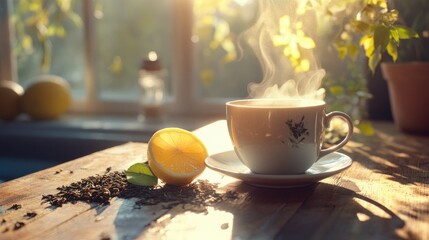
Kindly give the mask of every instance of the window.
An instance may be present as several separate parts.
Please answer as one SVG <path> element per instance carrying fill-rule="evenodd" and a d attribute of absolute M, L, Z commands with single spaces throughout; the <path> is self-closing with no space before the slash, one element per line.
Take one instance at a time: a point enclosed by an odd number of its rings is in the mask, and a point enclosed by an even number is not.
<path fill-rule="evenodd" d="M 37 75 L 46 73 L 53 74 L 63 77 L 70 83 L 74 99 L 79 100 L 84 99 L 86 94 L 85 83 L 85 55 L 84 32 L 82 28 L 82 22 L 81 18 L 83 9 L 82 1 L 76 1 L 68 8 L 62 9 L 52 1 L 39 1 L 45 4 L 40 4 L 34 1 L 26 1 L 10 1 L 9 8 L 12 10 L 10 19 L 14 34 L 12 37 L 13 56 L 16 62 L 17 79 L 21 85 L 25 87 L 29 85 Z M 75 14 L 67 18 L 65 14 Z"/>
<path fill-rule="evenodd" d="M 2 23 L 9 21 L 9 25 L 3 23 L 0 31 L 11 33 L 11 52 L 1 52 L 1 61 L 11 62 L 10 66 L 0 69 L 2 78 L 14 78 L 25 87 L 38 75 L 44 72 L 64 77 L 70 84 L 74 102 L 71 111 L 93 113 L 125 113 L 136 114 L 139 110 L 139 103 L 142 92 L 138 83 L 140 64 L 150 51 L 156 51 L 167 71 L 166 80 L 167 107 L 169 112 L 187 114 L 224 114 L 224 102 L 231 98 L 243 98 L 247 96 L 247 83 L 259 81 L 262 77 L 261 69 L 256 58 L 248 48 L 240 52 L 241 47 L 246 48 L 245 44 L 239 45 L 239 35 L 255 21 L 257 10 L 257 0 L 226 0 L 222 1 L 190 0 L 128 0 L 124 1 L 108 0 L 42 1 L 14 0 L 0 2 Z M 11 31 L 5 26 L 11 26 Z M 12 56 L 11 61 L 6 56 Z"/>

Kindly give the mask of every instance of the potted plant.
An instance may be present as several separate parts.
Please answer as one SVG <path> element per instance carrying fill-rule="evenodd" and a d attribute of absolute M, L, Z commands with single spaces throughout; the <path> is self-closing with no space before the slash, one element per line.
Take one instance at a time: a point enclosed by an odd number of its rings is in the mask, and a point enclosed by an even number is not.
<path fill-rule="evenodd" d="M 429 1 L 425 0 L 402 1 L 397 0 L 393 2 L 395 6 L 401 13 L 400 17 L 398 20 L 412 27 L 419 34 L 419 38 L 414 38 L 403 40 L 397 54 L 397 62 L 393 63 L 383 62 L 381 68 L 383 76 L 387 82 L 394 121 L 398 128 L 406 132 L 421 134 L 429 134 L 429 95 L 427 92 L 429 89 L 429 16 Z"/>

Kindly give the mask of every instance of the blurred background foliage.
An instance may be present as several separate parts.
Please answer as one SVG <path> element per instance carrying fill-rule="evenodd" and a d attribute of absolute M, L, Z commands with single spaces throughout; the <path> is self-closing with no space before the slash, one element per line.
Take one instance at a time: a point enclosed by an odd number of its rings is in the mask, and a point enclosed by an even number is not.
<path fill-rule="evenodd" d="M 196 60 L 194 63 L 197 70 L 197 77 L 202 83 L 198 85 L 200 97 L 213 98 L 243 98 L 247 97 L 247 85 L 251 82 L 259 82 L 262 78 L 262 73 L 260 65 L 249 46 L 240 40 L 240 34 L 252 25 L 257 17 L 258 7 L 257 1 L 253 0 L 221 0 L 217 1 L 211 0 L 193 0 L 194 17 L 193 34 L 192 40 L 195 46 Z"/>
<path fill-rule="evenodd" d="M 68 25 L 72 24 L 76 27 L 82 27 L 82 20 L 78 13 L 73 11 L 72 4 L 73 0 L 20 0 L 15 2 L 12 18 L 12 22 L 15 27 L 15 51 L 18 61 L 25 61 L 25 59 L 32 55 L 36 44 L 39 46 L 43 54 L 41 60 L 40 67 L 43 72 L 48 72 L 51 66 L 52 48 L 52 38 L 65 38 L 67 35 L 67 31 Z"/>
<path fill-rule="evenodd" d="M 314 50 L 320 65 L 327 73 L 323 85 L 326 90 L 326 101 L 331 110 L 339 110 L 349 113 L 355 120 L 355 125 L 365 134 L 370 135 L 374 132 L 366 114 L 366 100 L 371 97 L 367 89 L 367 78 L 369 70 L 373 70 L 381 59 L 381 53 L 385 50 L 395 58 L 394 43 L 384 41 L 386 37 L 392 38 L 393 31 L 380 30 L 380 26 L 398 30 L 397 22 L 399 14 L 396 10 L 390 9 L 386 0 L 335 0 L 331 1 L 317 0 L 295 0 L 297 4 L 296 14 L 304 16 L 307 11 L 313 12 L 317 18 L 319 31 L 317 35 L 308 33 L 305 25 L 297 21 L 292 23 L 290 17 L 286 15 L 280 18 L 278 32 L 273 38 L 273 47 L 281 48 L 297 72 L 304 72 L 310 69 L 308 60 L 302 57 L 301 51 Z M 192 41 L 195 45 L 197 77 L 200 81 L 199 88 L 200 95 L 205 97 L 242 98 L 247 96 L 247 83 L 252 82 L 259 82 L 262 77 L 261 67 L 249 47 L 240 40 L 240 34 L 256 21 L 258 10 L 258 2 L 254 0 L 193 0 L 194 24 Z M 135 91 L 139 59 L 128 57 L 133 54 L 126 52 L 138 49 L 140 57 L 149 50 L 156 50 L 166 57 L 169 49 L 158 43 L 163 39 L 171 38 L 171 29 L 167 28 L 160 31 L 154 21 L 165 21 L 162 16 L 168 15 L 168 0 L 153 4 L 147 3 L 147 8 L 141 9 L 136 7 L 125 15 L 117 12 L 114 6 L 117 2 L 106 0 L 97 0 L 95 4 L 94 17 L 105 22 L 98 27 L 96 35 L 105 36 L 114 31 L 116 35 L 106 40 L 98 41 L 98 49 L 113 49 L 103 53 L 96 65 L 102 81 L 101 87 L 113 92 L 118 89 Z M 49 72 L 52 55 L 52 42 L 56 39 L 67 37 L 69 29 L 82 27 L 81 13 L 76 10 L 82 7 L 80 1 L 66 0 L 23 0 L 15 2 L 12 19 L 16 30 L 15 52 L 19 62 L 31 57 L 34 51 L 41 51 L 40 67 L 42 72 Z M 158 49 L 141 49 L 130 41 L 126 41 L 127 37 L 148 41 Z M 121 28 L 114 27 L 118 19 L 110 16 L 120 15 Z M 138 33 L 142 25 L 132 23 L 144 23 L 145 32 Z M 117 47 L 125 42 L 130 45 L 126 49 Z M 402 28 L 410 37 L 413 33 L 407 28 Z M 235 71 L 244 64 L 248 70 Z M 374 30 L 379 28 L 377 37 Z M 241 81 L 231 81 L 232 77 Z M 152 35 L 158 31 L 157 37 Z M 168 58 L 167 65 L 171 64 Z"/>

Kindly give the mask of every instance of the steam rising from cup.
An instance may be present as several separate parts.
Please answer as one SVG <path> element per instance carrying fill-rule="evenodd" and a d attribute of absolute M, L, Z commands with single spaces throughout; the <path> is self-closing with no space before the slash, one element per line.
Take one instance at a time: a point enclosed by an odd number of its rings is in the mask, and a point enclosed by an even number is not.
<path fill-rule="evenodd" d="M 309 71 L 297 73 L 289 58 L 285 56 L 285 53 L 291 54 L 288 49 L 280 47 L 274 45 L 273 39 L 281 33 L 287 40 L 286 45 L 298 48 L 301 43 L 299 38 L 292 34 L 282 32 L 282 24 L 280 20 L 286 15 L 290 23 L 289 27 L 294 31 L 304 31 L 312 37 L 317 36 L 317 23 L 315 13 L 311 11 L 301 11 L 303 7 L 302 3 L 307 1 L 293 0 L 259 0 L 259 17 L 255 24 L 242 34 L 255 53 L 261 64 L 264 75 L 262 82 L 258 83 L 249 83 L 248 88 L 250 98 L 292 98 L 323 99 L 325 91 L 320 88 L 325 71 L 318 67 L 312 49 L 303 49 L 299 52 L 291 53 L 306 59 L 308 65 Z"/>

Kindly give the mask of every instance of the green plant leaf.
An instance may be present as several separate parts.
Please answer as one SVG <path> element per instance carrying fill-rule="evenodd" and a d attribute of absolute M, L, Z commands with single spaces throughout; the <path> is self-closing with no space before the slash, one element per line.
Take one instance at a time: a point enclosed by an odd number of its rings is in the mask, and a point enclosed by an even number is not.
<path fill-rule="evenodd" d="M 392 28 L 390 30 L 390 35 L 397 44 L 398 44 L 400 40 L 398 31 L 396 30 L 398 29 Z"/>
<path fill-rule="evenodd" d="M 374 73 L 377 66 L 381 60 L 382 56 L 381 54 L 380 47 L 378 47 L 369 58 L 369 60 L 368 64 L 372 73 Z"/>
<path fill-rule="evenodd" d="M 362 21 L 356 20 L 355 19 L 352 23 L 352 26 L 359 32 L 366 32 L 370 27 L 370 25 Z"/>
<path fill-rule="evenodd" d="M 158 179 L 153 173 L 147 163 L 136 163 L 131 166 L 127 169 L 125 173 L 127 178 L 127 181 L 132 184 L 143 186 L 153 186 L 157 184 L 158 180 Z"/>
<path fill-rule="evenodd" d="M 31 51 L 33 48 L 33 41 L 30 35 L 25 34 L 22 39 L 21 43 L 23 48 L 27 51 Z"/>
<path fill-rule="evenodd" d="M 371 136 L 374 135 L 375 131 L 371 123 L 372 122 L 366 121 L 360 121 L 358 125 L 356 126 L 361 132 L 363 134 L 367 136 Z"/>
<path fill-rule="evenodd" d="M 388 45 L 387 47 L 387 51 L 388 53 L 392 58 L 394 62 L 396 62 L 398 58 L 398 52 L 397 45 L 391 41 Z"/>
<path fill-rule="evenodd" d="M 414 30 L 405 26 L 399 25 L 394 26 L 394 27 L 397 31 L 399 35 L 399 38 L 402 39 L 418 38 L 419 36 L 419 34 Z"/>
<path fill-rule="evenodd" d="M 81 27 L 83 24 L 82 20 L 80 16 L 80 15 L 77 14 L 77 13 L 70 11 L 66 13 L 68 14 L 67 15 L 70 20 L 76 25 L 74 26 Z"/>
<path fill-rule="evenodd" d="M 343 87 L 338 85 L 334 86 L 333 86 L 329 88 L 330 93 L 335 96 L 343 95 L 344 93 L 345 92 Z"/>
<path fill-rule="evenodd" d="M 359 52 L 358 46 L 357 46 L 354 44 L 349 44 L 347 47 L 347 51 L 349 55 L 350 58 L 354 60 L 355 60 Z"/>
<path fill-rule="evenodd" d="M 383 52 L 386 48 L 389 43 L 390 39 L 390 30 L 386 27 L 382 25 L 380 25 L 376 27 L 374 31 L 374 48 L 376 48 L 380 47 L 380 50 Z"/>
<path fill-rule="evenodd" d="M 365 56 L 369 58 L 374 52 L 374 42 L 373 37 L 368 34 L 367 34 L 363 36 L 360 41 L 360 45 L 364 47 L 365 52 Z"/>
<path fill-rule="evenodd" d="M 345 46 L 337 46 L 338 56 L 340 59 L 344 59 L 347 55 L 347 47 Z"/>

